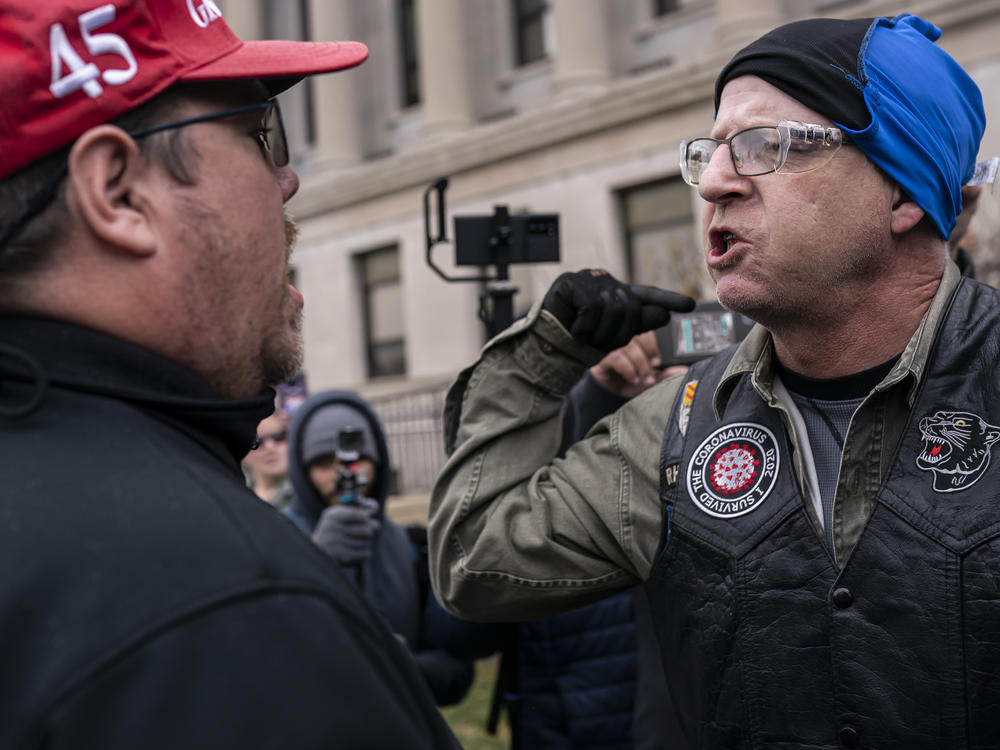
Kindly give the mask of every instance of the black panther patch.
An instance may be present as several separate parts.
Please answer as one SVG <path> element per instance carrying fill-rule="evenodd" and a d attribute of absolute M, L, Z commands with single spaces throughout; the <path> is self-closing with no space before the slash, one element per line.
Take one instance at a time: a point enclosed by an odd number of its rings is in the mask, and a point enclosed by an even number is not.
<path fill-rule="evenodd" d="M 924 442 L 924 450 L 916 459 L 917 468 L 934 473 L 933 488 L 939 492 L 954 492 L 967 489 L 981 478 L 989 466 L 992 446 L 1000 439 L 1000 427 L 991 425 L 978 416 L 967 412 L 938 411 L 932 416 L 922 418 L 919 425 Z"/>

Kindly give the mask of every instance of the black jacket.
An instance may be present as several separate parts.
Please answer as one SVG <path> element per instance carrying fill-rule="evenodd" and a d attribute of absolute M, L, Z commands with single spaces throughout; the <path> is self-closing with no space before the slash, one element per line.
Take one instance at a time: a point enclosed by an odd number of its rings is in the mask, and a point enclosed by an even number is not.
<path fill-rule="evenodd" d="M 93 331 L 39 318 L 0 317 L 0 447 L 4 484 L 0 504 L 0 649 L 0 748 L 30 748 L 446 748 L 457 746 L 411 661 L 374 612 L 323 553 L 313 547 L 292 524 L 245 488 L 238 462 L 251 445 L 257 421 L 272 410 L 272 392 L 246 401 L 221 401 L 198 376 L 155 354 Z"/>
<path fill-rule="evenodd" d="M 746 374 L 736 381 L 720 419 L 715 416 L 713 395 L 732 351 L 693 366 L 686 377 L 699 381 L 685 437 L 669 429 L 660 462 L 665 536 L 646 586 L 657 624 L 664 665 L 678 712 L 692 745 L 701 748 L 986 748 L 1000 747 L 1000 639 L 997 562 L 1000 557 L 1000 507 L 993 450 L 1000 437 L 1000 403 L 996 361 L 1000 340 L 1000 292 L 964 278 L 958 286 L 913 400 L 910 416 L 859 540 L 840 569 L 810 518 L 790 465 L 791 444 L 777 415 L 753 389 Z M 732 490 L 734 476 L 748 488 Z M 676 424 L 680 396 L 669 421 Z"/>

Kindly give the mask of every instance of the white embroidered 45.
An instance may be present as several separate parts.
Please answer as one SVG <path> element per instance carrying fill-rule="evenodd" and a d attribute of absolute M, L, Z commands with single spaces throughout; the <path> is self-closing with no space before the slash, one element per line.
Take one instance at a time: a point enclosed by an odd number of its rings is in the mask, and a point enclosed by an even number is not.
<path fill-rule="evenodd" d="M 110 68 L 101 72 L 94 62 L 85 62 L 70 43 L 65 30 L 60 22 L 50 26 L 50 51 L 52 78 L 49 91 L 57 98 L 61 98 L 81 88 L 92 98 L 99 96 L 103 91 L 99 78 L 109 85 L 116 86 L 124 84 L 133 78 L 137 72 L 138 66 L 134 55 L 126 41 L 119 35 L 111 33 L 91 33 L 96 29 L 111 23 L 115 17 L 114 5 L 107 4 L 81 14 L 78 18 L 81 36 L 91 57 L 106 54 L 119 55 L 127 65 L 123 68 Z M 64 66 L 69 72 L 62 76 Z"/>

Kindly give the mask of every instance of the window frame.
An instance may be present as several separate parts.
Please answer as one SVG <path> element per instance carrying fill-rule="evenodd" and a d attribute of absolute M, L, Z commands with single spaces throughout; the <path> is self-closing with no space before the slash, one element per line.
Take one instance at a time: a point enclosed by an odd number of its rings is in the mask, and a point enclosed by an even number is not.
<path fill-rule="evenodd" d="M 367 379 L 405 376 L 408 371 L 408 359 L 406 355 L 406 336 L 403 330 L 398 338 L 386 339 L 377 341 L 373 338 L 372 291 L 383 286 L 393 285 L 398 289 L 397 293 L 402 293 L 401 250 L 399 244 L 393 243 L 357 253 L 354 258 L 359 285 L 363 332 L 363 344 L 365 352 L 365 370 Z M 377 255 L 395 255 L 394 275 L 371 282 L 369 278 L 369 263 L 373 262 Z M 397 369 L 382 369 L 377 351 L 391 346 L 399 347 L 400 352 L 399 359 L 401 366 Z M 404 321 L 400 319 L 401 330 Z"/>
<path fill-rule="evenodd" d="M 551 55 L 546 43 L 546 18 L 551 10 L 547 0 L 512 0 L 512 13 L 514 44 L 514 61 L 516 67 L 522 67 L 546 59 Z M 533 54 L 527 49 L 528 43 L 528 34 L 537 34 L 540 49 L 538 54 Z"/>
<path fill-rule="evenodd" d="M 400 80 L 399 91 L 401 108 L 405 109 L 421 104 L 421 96 L 419 76 L 419 56 L 417 46 L 416 17 L 416 0 L 397 0 L 396 4 L 397 48 L 399 52 L 399 70 Z"/>

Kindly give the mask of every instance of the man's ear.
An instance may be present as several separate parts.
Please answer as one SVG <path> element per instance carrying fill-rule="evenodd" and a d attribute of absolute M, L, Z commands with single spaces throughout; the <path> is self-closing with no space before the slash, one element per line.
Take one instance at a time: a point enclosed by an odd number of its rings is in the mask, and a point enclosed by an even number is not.
<path fill-rule="evenodd" d="M 891 222 L 890 228 L 893 234 L 904 234 L 917 225 L 925 215 L 925 211 L 907 195 L 897 183 L 893 186 Z"/>
<path fill-rule="evenodd" d="M 69 154 L 67 183 L 72 193 L 71 201 L 92 233 L 109 245 L 137 255 L 149 255 L 156 251 L 157 239 L 150 213 L 153 175 L 146 160 L 131 137 L 121 129 L 112 125 L 101 125 L 85 132 L 74 144 Z"/>

